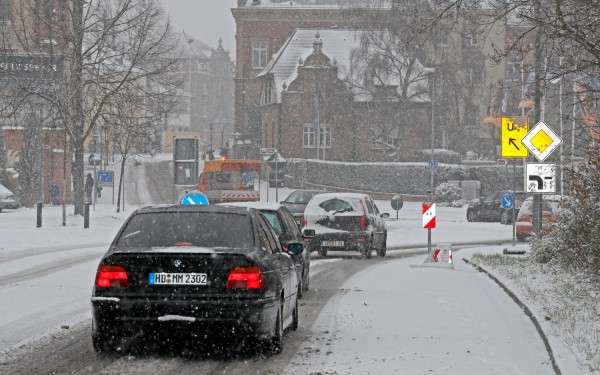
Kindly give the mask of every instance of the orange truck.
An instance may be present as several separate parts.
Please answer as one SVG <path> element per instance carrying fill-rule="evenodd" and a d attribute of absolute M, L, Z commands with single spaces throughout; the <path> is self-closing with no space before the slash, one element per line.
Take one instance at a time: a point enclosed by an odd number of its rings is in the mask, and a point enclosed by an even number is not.
<path fill-rule="evenodd" d="M 197 190 L 205 194 L 210 203 L 256 201 L 260 201 L 260 192 L 254 190 L 254 177 L 261 169 L 261 160 L 243 160 L 221 159 L 223 160 L 205 161 L 204 168 L 200 176 L 199 183 Z"/>

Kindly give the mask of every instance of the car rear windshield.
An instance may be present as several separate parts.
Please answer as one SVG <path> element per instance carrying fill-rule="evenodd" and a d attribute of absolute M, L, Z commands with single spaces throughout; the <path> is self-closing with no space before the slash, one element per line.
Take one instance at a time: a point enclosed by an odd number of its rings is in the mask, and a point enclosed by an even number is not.
<path fill-rule="evenodd" d="M 325 198 L 315 197 L 311 204 L 307 208 L 307 212 L 312 213 L 318 213 L 318 211 L 324 211 L 328 213 L 342 213 L 346 212 L 353 213 L 358 213 L 362 214 L 364 210 L 361 206 L 361 200 L 358 198 Z"/>
<path fill-rule="evenodd" d="M 159 213 L 146 213 L 133 216 L 124 229 L 119 238 L 116 245 L 119 250 L 130 249 L 134 250 L 176 246 L 220 247 L 225 248 L 252 249 L 254 241 L 253 232 L 250 217 L 246 215 L 227 213 L 185 212 L 161 212 Z"/>
<path fill-rule="evenodd" d="M 310 201 L 312 197 L 319 194 L 319 192 L 301 191 L 296 191 L 292 193 L 286 198 L 285 202 L 292 204 L 306 204 Z"/>

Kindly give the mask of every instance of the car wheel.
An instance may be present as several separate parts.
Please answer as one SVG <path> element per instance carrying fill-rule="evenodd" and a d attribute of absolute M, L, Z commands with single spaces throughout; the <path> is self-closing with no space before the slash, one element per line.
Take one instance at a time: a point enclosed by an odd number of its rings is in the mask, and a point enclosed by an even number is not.
<path fill-rule="evenodd" d="M 274 334 L 269 343 L 269 354 L 273 355 L 281 353 L 283 348 L 283 316 L 282 318 L 283 308 L 282 304 L 280 301 L 275 324 L 275 329 Z"/>
<path fill-rule="evenodd" d="M 296 331 L 298 329 L 299 325 L 299 314 L 298 303 L 298 299 L 296 299 L 295 306 L 293 312 L 293 317 L 292 322 L 290 326 L 290 328 L 292 331 Z"/>
<path fill-rule="evenodd" d="M 318 250 L 318 254 L 323 257 L 326 257 L 327 255 L 327 249 L 319 248 Z"/>
<path fill-rule="evenodd" d="M 305 271 L 304 280 L 303 285 L 304 291 L 308 291 L 309 289 L 309 279 L 310 279 L 309 275 L 310 271 L 310 264 L 307 269 Z"/>
<path fill-rule="evenodd" d="M 476 222 L 477 220 L 477 216 L 474 211 L 467 211 L 467 218 L 468 222 Z"/>
<path fill-rule="evenodd" d="M 303 278 L 299 281 L 298 286 L 298 288 L 297 297 L 301 299 L 302 298 L 303 298 L 304 285 L 304 281 Z"/>
<path fill-rule="evenodd" d="M 367 259 L 371 259 L 372 255 L 372 247 L 371 249 L 372 242 L 369 246 L 368 244 L 368 248 L 365 248 L 364 253 L 365 258 Z"/>
<path fill-rule="evenodd" d="M 377 255 L 380 257 L 384 257 L 386 256 L 387 248 L 387 233 L 385 233 L 381 246 L 377 251 Z"/>
<path fill-rule="evenodd" d="M 528 236 L 521 234 L 516 234 L 516 237 L 518 241 L 522 242 L 526 242 L 529 236 Z"/>
<path fill-rule="evenodd" d="M 506 225 L 508 225 L 509 224 L 508 219 L 508 212 L 505 210 L 504 210 L 501 215 L 500 220 L 501 224 Z"/>
<path fill-rule="evenodd" d="M 120 344 L 121 340 L 120 336 L 113 334 L 97 332 L 92 333 L 92 342 L 94 350 L 98 353 L 107 354 L 117 353 L 120 348 Z"/>

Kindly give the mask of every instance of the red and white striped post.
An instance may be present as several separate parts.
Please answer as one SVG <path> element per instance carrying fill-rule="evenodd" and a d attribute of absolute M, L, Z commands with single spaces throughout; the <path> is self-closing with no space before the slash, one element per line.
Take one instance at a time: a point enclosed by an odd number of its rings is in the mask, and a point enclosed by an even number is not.
<path fill-rule="evenodd" d="M 423 224 L 423 228 L 428 229 L 428 254 L 432 253 L 431 252 L 431 229 L 436 227 L 436 220 L 435 203 L 429 202 L 427 203 L 423 203 L 422 206 Z"/>

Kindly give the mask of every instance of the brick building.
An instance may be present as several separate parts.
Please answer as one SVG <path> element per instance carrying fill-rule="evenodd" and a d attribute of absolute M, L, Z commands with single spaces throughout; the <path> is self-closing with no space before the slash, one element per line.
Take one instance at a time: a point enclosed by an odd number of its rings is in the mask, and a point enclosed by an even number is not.
<path fill-rule="evenodd" d="M 368 93 L 357 84 L 348 84 L 349 75 L 358 68 L 351 62 L 352 53 L 359 43 L 360 31 L 330 29 L 321 31 L 313 29 L 298 29 L 265 69 L 256 77 L 262 84 L 259 106 L 262 129 L 260 142 L 263 146 L 277 148 L 285 157 L 346 161 L 412 160 L 416 152 L 428 145 L 430 103 L 426 78 L 415 80 L 408 89 L 415 93 L 408 108 L 400 106 L 397 101 L 387 96 Z M 382 140 L 380 134 L 376 134 L 379 123 L 393 124 L 408 116 L 412 120 L 403 127 L 401 135 L 397 127 Z M 383 143 L 399 145 L 400 153 L 392 156 L 380 145 Z M 390 82 L 380 90 L 399 90 L 398 86 Z M 426 70 L 417 61 L 416 70 Z M 318 128 L 318 142 L 315 136 Z M 390 81 L 394 81 L 396 77 L 390 77 Z"/>

